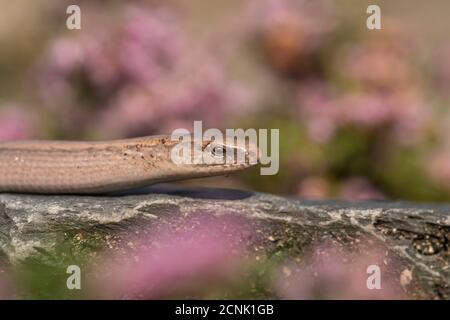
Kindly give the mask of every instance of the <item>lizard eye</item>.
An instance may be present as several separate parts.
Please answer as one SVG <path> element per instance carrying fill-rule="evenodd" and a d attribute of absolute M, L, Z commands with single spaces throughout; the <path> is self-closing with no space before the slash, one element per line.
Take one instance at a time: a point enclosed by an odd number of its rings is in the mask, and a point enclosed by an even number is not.
<path fill-rule="evenodd" d="M 224 157 L 226 154 L 226 148 L 225 148 L 221 146 L 216 146 L 211 149 L 211 154 L 216 157 Z"/>

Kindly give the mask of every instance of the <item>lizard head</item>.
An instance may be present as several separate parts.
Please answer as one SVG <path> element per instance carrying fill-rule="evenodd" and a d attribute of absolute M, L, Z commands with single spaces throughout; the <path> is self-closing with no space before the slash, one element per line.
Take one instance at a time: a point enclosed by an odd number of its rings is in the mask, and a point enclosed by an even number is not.
<path fill-rule="evenodd" d="M 224 175 L 246 169 L 257 164 L 259 159 L 259 150 L 257 146 L 246 138 L 241 139 L 234 136 L 226 137 L 223 139 L 193 139 L 189 136 L 183 136 L 178 140 L 168 139 L 166 143 L 169 157 L 167 157 L 169 163 L 165 164 L 176 179 L 185 179 L 197 177 Z"/>

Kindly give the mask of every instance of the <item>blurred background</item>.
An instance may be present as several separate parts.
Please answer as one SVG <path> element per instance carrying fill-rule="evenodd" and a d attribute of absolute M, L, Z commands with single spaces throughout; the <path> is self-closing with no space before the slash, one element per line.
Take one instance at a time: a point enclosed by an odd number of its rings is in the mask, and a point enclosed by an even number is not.
<path fill-rule="evenodd" d="M 381 8 L 382 30 L 367 30 L 366 25 L 368 1 L 353 0 L 335 1 L 274 0 L 222 1 L 180 0 L 158 1 L 80 1 L 82 30 L 68 30 L 66 9 L 73 1 L 37 0 L 4 2 L 0 15 L 0 140 L 29 139 L 107 139 L 166 133 L 180 127 L 191 128 L 194 120 L 203 120 L 204 127 L 231 128 L 280 128 L 280 173 L 275 176 L 259 176 L 259 169 L 227 178 L 203 179 L 189 184 L 233 187 L 313 199 L 334 198 L 362 200 L 391 198 L 421 201 L 450 201 L 450 144 L 447 140 L 450 130 L 449 95 L 450 81 L 450 40 L 448 36 L 448 1 L 438 1 L 428 4 L 423 1 L 376 1 Z"/>
<path fill-rule="evenodd" d="M 23 139 L 109 139 L 167 133 L 179 127 L 192 128 L 193 120 L 202 120 L 205 128 L 280 128 L 280 173 L 274 176 L 260 176 L 258 167 L 238 175 L 183 182 L 188 184 L 238 188 L 311 199 L 398 199 L 420 201 L 450 201 L 450 50 L 449 1 L 375 1 L 381 8 L 382 30 L 366 29 L 367 8 L 373 1 L 351 0 L 334 1 L 316 0 L 226 0 L 102 1 L 20 0 L 2 2 L 0 13 L 0 141 Z M 154 238 L 131 240 L 131 244 L 149 241 L 150 245 L 135 254 L 141 262 L 138 266 L 110 262 L 118 256 L 113 252 L 92 265 L 107 280 L 90 279 L 89 284 L 94 286 L 87 296 L 96 298 L 133 297 L 136 290 L 141 298 L 191 297 L 286 298 L 402 298 L 404 294 L 387 284 L 381 293 L 367 292 L 365 266 L 375 261 L 386 264 L 385 251 L 362 246 L 361 253 L 349 258 L 350 253 L 334 244 L 311 244 L 311 249 L 300 253 L 294 239 L 282 240 L 292 251 L 279 255 L 278 249 L 266 255 L 257 248 L 249 254 L 243 246 L 257 227 L 239 231 L 243 224 L 235 221 L 210 221 L 208 215 L 202 222 L 178 226 L 173 230 L 156 230 L 150 235 L 161 239 L 161 246 L 152 247 Z M 10 297 L 49 298 L 81 297 L 65 288 L 67 264 L 85 265 L 96 253 L 97 247 L 112 247 L 109 240 L 101 244 L 99 238 L 89 239 L 89 232 L 72 230 L 65 233 L 66 238 L 53 256 L 45 252 L 44 259 L 30 259 L 13 270 L 0 264 L 0 297 Z M 68 30 L 66 8 L 70 3 L 81 6 L 81 30 Z M 239 244 L 232 251 L 223 230 L 237 230 L 231 239 Z M 268 239 L 278 248 L 279 243 L 271 235 Z M 192 225 L 205 234 L 202 238 Z M 129 257 L 129 246 L 122 250 Z M 68 247 L 75 240 L 76 247 Z"/>

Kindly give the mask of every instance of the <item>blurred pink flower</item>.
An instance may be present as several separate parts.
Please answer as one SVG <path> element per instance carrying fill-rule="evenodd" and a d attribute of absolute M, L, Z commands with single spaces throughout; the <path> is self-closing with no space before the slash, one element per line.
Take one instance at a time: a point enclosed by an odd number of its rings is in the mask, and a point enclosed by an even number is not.
<path fill-rule="evenodd" d="M 363 85 L 372 88 L 400 89 L 415 83 L 413 63 L 410 59 L 411 45 L 408 40 L 412 37 L 405 37 L 399 30 L 406 30 L 390 24 L 390 29 L 386 29 L 382 33 L 372 34 L 374 33 L 364 34 L 360 41 L 341 47 L 334 57 L 334 63 L 336 71 L 343 79 L 348 80 L 357 85 Z"/>
<path fill-rule="evenodd" d="M 30 115 L 26 111 L 26 110 L 18 106 L 12 105 L 5 106 L 0 106 L 0 141 L 4 141 L 17 140 L 29 138 L 34 134 L 33 125 Z"/>
<path fill-rule="evenodd" d="M 429 113 L 420 95 L 412 90 L 363 92 L 353 91 L 339 93 L 324 82 L 316 81 L 304 81 L 299 87 L 297 99 L 298 103 L 298 116 L 305 124 L 308 136 L 315 142 L 326 143 L 332 139 L 338 129 L 344 126 L 360 127 L 374 131 L 387 132 L 395 142 L 407 145 L 416 143 L 423 135 L 429 117 Z"/>
<path fill-rule="evenodd" d="M 307 177 L 301 182 L 297 188 L 296 196 L 306 199 L 324 199 L 329 198 L 331 190 L 329 183 L 325 178 L 321 177 Z"/>
<path fill-rule="evenodd" d="M 107 137 L 141 135 L 159 133 L 177 123 L 192 124 L 193 120 L 203 120 L 207 126 L 220 126 L 231 116 L 236 116 L 244 110 L 242 106 L 248 102 L 245 88 L 231 81 L 220 58 L 212 53 L 206 44 L 196 43 L 185 34 L 179 24 L 180 19 L 167 7 L 123 5 L 123 13 L 117 19 L 116 23 L 110 26 L 103 24 L 76 37 L 62 37 L 54 42 L 42 60 L 38 72 L 38 87 L 44 102 L 57 116 L 63 135 L 82 135 L 88 133 L 100 134 Z"/>
<path fill-rule="evenodd" d="M 350 253 L 335 245 L 327 244 L 312 247 L 311 255 L 305 258 L 293 260 L 282 265 L 274 274 L 274 287 L 280 298 L 285 299 L 401 299 L 405 297 L 400 285 L 400 278 L 394 279 L 387 272 L 385 267 L 388 262 L 383 250 L 376 248 L 370 250 L 359 248 L 359 253 Z M 367 273 L 368 267 L 372 265 L 380 267 L 381 289 L 368 289 L 367 280 L 373 273 Z"/>
<path fill-rule="evenodd" d="M 378 190 L 366 179 L 362 177 L 353 177 L 344 181 L 341 185 L 338 193 L 338 197 L 347 200 L 380 200 L 385 199 L 385 196 Z"/>
<path fill-rule="evenodd" d="M 422 94 L 422 90 L 414 76 L 414 69 L 412 64 L 408 59 L 409 47 L 399 33 L 389 32 L 374 36 L 369 35 L 363 40 L 340 50 L 336 56 L 336 69 L 344 81 L 352 84 L 344 90 L 335 88 L 332 82 L 318 79 L 306 79 L 300 82 L 297 95 L 298 117 L 304 123 L 308 135 L 311 140 L 318 143 L 327 143 L 331 141 L 339 129 L 345 126 L 360 128 L 381 133 L 389 138 L 394 142 L 405 145 L 416 144 L 424 135 L 425 129 L 430 119 L 430 108 L 425 102 Z"/>
<path fill-rule="evenodd" d="M 85 57 L 84 54 L 83 49 L 79 43 L 73 39 L 69 38 L 62 38 L 56 40 L 52 45 L 48 53 L 49 57 L 48 57 L 51 62 L 51 67 L 53 68 L 53 72 L 62 74 L 66 74 L 71 72 L 82 64 Z"/>
<path fill-rule="evenodd" d="M 341 106 L 341 123 L 359 126 L 364 128 L 386 130 L 390 131 L 393 140 L 402 144 L 409 145 L 416 143 L 424 133 L 424 130 L 429 117 L 428 109 L 419 95 L 412 91 L 403 90 L 401 91 L 387 92 L 383 93 L 379 92 L 368 94 L 355 93 L 342 96 L 338 102 Z"/>
<path fill-rule="evenodd" d="M 388 103 L 392 109 L 392 134 L 395 140 L 404 145 L 412 145 L 418 142 L 424 137 L 427 126 L 431 118 L 431 106 L 425 102 L 420 92 L 420 89 L 410 88 L 397 93 L 393 92 L 388 98 Z"/>
<path fill-rule="evenodd" d="M 231 82 L 227 80 L 219 61 L 205 54 L 202 58 L 196 57 L 186 57 L 178 61 L 176 66 L 177 70 L 167 74 L 156 82 L 144 87 L 130 86 L 118 92 L 116 102 L 112 102 L 109 107 L 102 112 L 99 117 L 99 124 L 103 128 L 118 135 L 137 134 L 145 132 L 152 132 L 167 133 L 174 129 L 174 125 L 188 129 L 192 127 L 194 120 L 202 120 L 205 126 L 221 127 L 234 115 L 245 109 L 238 109 L 248 102 L 247 96 L 236 86 Z M 198 58 L 202 61 L 202 65 L 196 65 L 195 60 Z"/>
<path fill-rule="evenodd" d="M 352 94 L 343 95 L 339 102 L 338 108 L 341 108 L 342 113 L 339 114 L 341 123 L 350 124 L 356 124 L 362 127 L 370 128 L 374 128 L 386 125 L 391 121 L 393 109 L 388 103 L 385 96 L 380 94 L 372 94 L 350 93 Z"/>
<path fill-rule="evenodd" d="M 93 294 L 102 298 L 144 298 L 148 299 L 180 296 L 210 291 L 219 283 L 229 283 L 238 277 L 244 265 L 244 256 L 245 248 L 243 235 L 245 231 L 239 221 L 225 217 L 212 218 L 205 216 L 198 218 L 188 218 L 183 222 L 173 222 L 169 225 L 160 229 L 152 228 L 138 231 L 144 235 L 128 241 L 128 247 L 122 248 L 122 253 L 102 256 L 94 266 L 94 273 L 101 276 L 91 279 Z"/>
<path fill-rule="evenodd" d="M 435 81 L 437 86 L 441 91 L 444 95 L 448 96 L 450 89 L 450 66 L 448 62 L 450 58 L 450 43 L 443 46 L 437 50 L 437 56 L 434 62 L 434 73 Z"/>
<path fill-rule="evenodd" d="M 306 126 L 307 133 L 310 139 L 318 143 L 327 143 L 333 138 L 339 125 L 338 119 L 340 110 L 333 104 L 333 99 L 336 93 L 325 82 L 318 80 L 309 80 L 304 82 L 299 86 L 297 98 L 299 109 L 299 119 L 304 122 Z"/>
<path fill-rule="evenodd" d="M 426 170 L 429 176 L 433 182 L 440 186 L 444 188 L 450 188 L 450 148 L 444 148 L 437 150 L 429 155 L 427 159 L 426 166 Z"/>
<path fill-rule="evenodd" d="M 143 83 L 147 84 L 152 81 L 163 77 L 165 72 L 168 72 L 182 53 L 182 40 L 176 18 L 173 12 L 164 7 L 152 9 L 151 14 L 141 8 L 135 7 L 130 7 L 125 13 L 124 21 L 126 21 L 121 31 L 118 55 L 118 62 L 125 77 L 134 82 Z"/>
<path fill-rule="evenodd" d="M 15 297 L 14 291 L 10 280 L 8 274 L 5 269 L 0 264 L 0 300 L 3 300 L 14 299 Z"/>
<path fill-rule="evenodd" d="M 254 33 L 261 36 L 263 48 L 264 48 L 269 61 L 274 67 L 283 72 L 294 73 L 306 69 L 310 64 L 312 54 L 317 53 L 322 47 L 328 38 L 327 36 L 336 28 L 337 21 L 333 4 L 331 1 L 321 0 L 315 1 L 269 0 L 259 1 L 251 2 L 250 9 L 249 20 L 253 23 Z"/>

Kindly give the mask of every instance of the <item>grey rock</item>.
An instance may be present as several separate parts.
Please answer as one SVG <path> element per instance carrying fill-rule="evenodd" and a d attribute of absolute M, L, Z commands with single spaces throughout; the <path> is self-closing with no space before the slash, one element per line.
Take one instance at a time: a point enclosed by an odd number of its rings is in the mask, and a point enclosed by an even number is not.
<path fill-rule="evenodd" d="M 267 194 L 221 189 L 191 189 L 169 186 L 157 186 L 130 192 L 96 196 L 61 196 L 12 194 L 0 194 L 0 259 L 12 265 L 32 256 L 51 253 L 58 244 L 67 243 L 73 254 L 77 254 L 78 235 L 95 243 L 107 244 L 110 239 L 124 237 L 134 226 L 166 223 L 170 217 L 194 217 L 199 214 L 214 216 L 226 215 L 239 216 L 250 226 L 261 231 L 258 235 L 248 240 L 252 246 L 264 249 L 267 254 L 274 254 L 288 246 L 299 251 L 315 243 L 331 240 L 351 249 L 363 238 L 383 245 L 401 262 L 389 267 L 400 283 L 402 273 L 406 272 L 413 277 L 401 285 L 407 293 L 416 298 L 450 299 L 450 205 L 404 203 L 400 202 L 367 202 L 311 201 L 280 197 Z"/>

